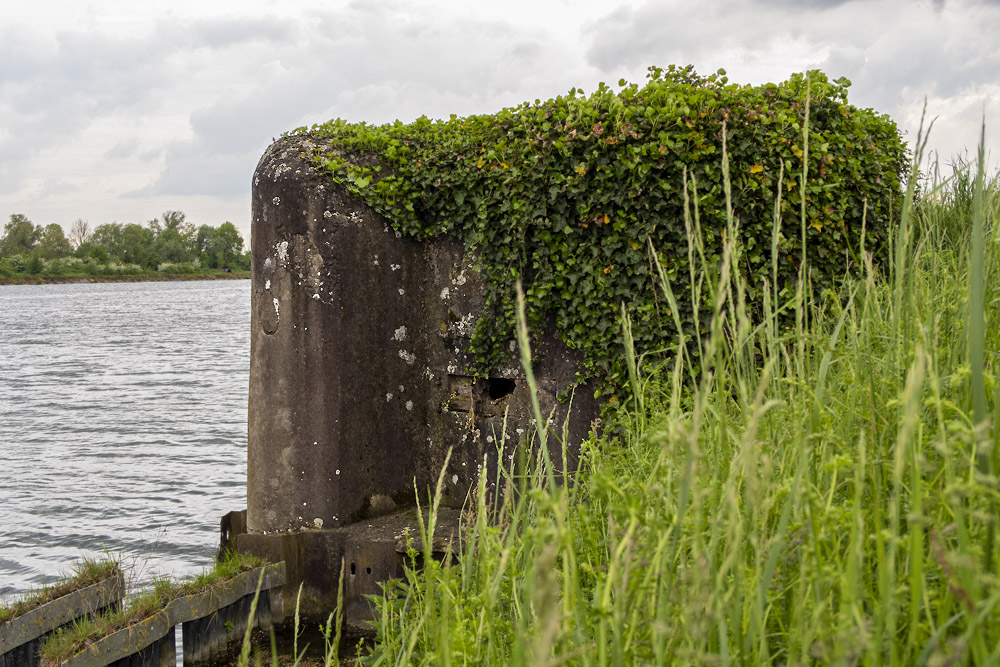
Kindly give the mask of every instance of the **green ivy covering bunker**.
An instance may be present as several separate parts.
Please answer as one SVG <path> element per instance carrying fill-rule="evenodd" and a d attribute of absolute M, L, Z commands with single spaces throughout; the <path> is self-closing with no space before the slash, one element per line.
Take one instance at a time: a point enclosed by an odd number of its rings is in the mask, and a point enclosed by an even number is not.
<path fill-rule="evenodd" d="M 478 260 L 486 288 L 484 313 L 473 334 L 470 350 L 483 372 L 508 355 L 514 324 L 514 282 L 523 280 L 529 318 L 536 325 L 550 317 L 567 344 L 583 352 L 588 377 L 600 377 L 605 392 L 628 383 L 621 338 L 621 303 L 629 315 L 636 352 L 669 354 L 677 343 L 676 320 L 690 333 L 696 326 L 689 276 L 718 265 L 727 228 L 727 179 L 739 251 L 737 269 L 745 280 L 751 302 L 766 288 L 779 295 L 793 293 L 804 255 L 814 285 L 831 285 L 859 266 L 862 247 L 879 262 L 884 255 L 893 216 L 899 213 L 907 151 L 894 122 L 886 116 L 847 104 L 847 79 L 832 81 L 817 70 L 775 85 L 749 86 L 729 83 L 723 70 L 707 77 L 674 66 L 650 69 L 645 86 L 621 82 L 618 93 L 602 83 L 589 97 L 577 90 L 544 102 L 526 103 L 494 114 L 373 126 L 336 120 L 295 133 L 308 133 L 323 144 L 314 159 L 336 182 L 390 219 L 397 232 L 422 238 L 448 234 L 461 239 Z M 654 250 L 678 297 L 678 313 L 672 313 L 655 279 Z M 700 240 L 700 252 L 694 251 L 694 229 Z"/>

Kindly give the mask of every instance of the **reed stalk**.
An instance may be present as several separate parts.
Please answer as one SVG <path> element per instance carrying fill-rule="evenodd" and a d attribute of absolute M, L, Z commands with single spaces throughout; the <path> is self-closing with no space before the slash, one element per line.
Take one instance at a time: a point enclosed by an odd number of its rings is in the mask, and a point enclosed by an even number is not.
<path fill-rule="evenodd" d="M 687 177 L 690 274 L 683 288 L 670 282 L 651 243 L 650 258 L 672 314 L 681 300 L 706 318 L 678 334 L 671 362 L 647 369 L 631 338 L 629 303 L 621 307 L 622 348 L 633 398 L 582 446 L 581 466 L 559 484 L 548 451 L 559 432 L 533 404 L 536 429 L 513 459 L 499 461 L 496 481 L 504 499 L 489 498 L 485 477 L 476 487 L 456 564 L 427 560 L 380 602 L 379 641 L 367 664 L 500 664 L 523 665 L 717 664 L 724 665 L 809 664 L 864 665 L 997 664 L 1000 659 L 1000 585 L 996 539 L 1000 397 L 996 373 L 1000 350 L 1000 197 L 1000 179 L 986 177 L 981 163 L 959 166 L 945 179 L 933 167 L 922 184 L 916 164 L 886 271 L 864 243 L 846 253 L 860 272 L 835 290 L 817 293 L 808 280 L 808 246 L 797 286 L 783 293 L 778 284 L 778 206 L 774 217 L 772 278 L 752 312 L 739 269 L 738 217 L 729 212 L 724 253 L 714 265 L 704 256 L 695 179 Z M 531 353 L 521 302 L 518 335 L 529 385 Z"/>

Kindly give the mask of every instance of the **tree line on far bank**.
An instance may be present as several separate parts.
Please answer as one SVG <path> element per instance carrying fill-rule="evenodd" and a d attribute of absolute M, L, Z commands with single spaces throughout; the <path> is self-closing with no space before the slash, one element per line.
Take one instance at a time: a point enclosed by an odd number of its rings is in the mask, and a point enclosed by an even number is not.
<path fill-rule="evenodd" d="M 36 275 L 130 275 L 156 272 L 176 274 L 204 273 L 216 271 L 249 270 L 251 254 L 244 250 L 244 240 L 234 225 L 227 221 L 216 227 L 191 224 L 182 211 L 167 211 L 145 224 L 111 222 L 99 225 L 92 229 L 86 221 L 78 219 L 71 225 L 68 235 L 59 224 L 37 225 L 21 214 L 11 214 L 0 240 L 0 276 Z"/>

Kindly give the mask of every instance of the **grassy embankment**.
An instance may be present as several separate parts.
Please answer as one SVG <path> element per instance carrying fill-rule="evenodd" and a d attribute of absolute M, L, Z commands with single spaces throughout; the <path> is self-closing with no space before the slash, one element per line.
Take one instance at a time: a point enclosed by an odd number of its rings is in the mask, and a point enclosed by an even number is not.
<path fill-rule="evenodd" d="M 710 299 L 695 306 L 711 313 L 711 328 L 683 339 L 681 348 L 700 349 L 701 368 L 679 355 L 669 367 L 650 369 L 625 346 L 635 393 L 634 404 L 613 417 L 600 440 L 588 444 L 574 485 L 556 485 L 548 460 L 537 461 L 531 474 L 504 473 L 497 485 L 521 490 L 497 508 L 482 479 L 468 512 L 459 564 L 445 567 L 429 559 L 381 604 L 377 648 L 365 664 L 508 664 L 512 665 L 735 664 L 994 665 L 1000 663 L 1000 541 L 997 537 L 1000 500 L 1000 387 L 996 380 L 1000 339 L 1000 177 L 986 178 L 974 165 L 956 169 L 950 179 L 927 178 L 919 198 L 914 197 L 915 169 L 885 274 L 863 259 L 862 275 L 837 293 L 816 294 L 805 282 L 787 303 L 771 293 L 764 299 L 762 324 L 750 319 L 739 274 L 740 249 L 730 244 L 720 267 L 701 266 L 713 285 Z M 662 282 L 665 300 L 688 299 Z M 691 255 L 699 256 L 696 233 Z"/>
<path fill-rule="evenodd" d="M 229 279 L 248 279 L 252 276 L 249 271 L 236 271 L 228 273 L 217 271 L 202 273 L 178 274 L 166 273 L 150 273 L 107 275 L 24 275 L 0 276 L 0 285 L 49 284 L 84 283 L 129 282 L 176 281 Z"/>

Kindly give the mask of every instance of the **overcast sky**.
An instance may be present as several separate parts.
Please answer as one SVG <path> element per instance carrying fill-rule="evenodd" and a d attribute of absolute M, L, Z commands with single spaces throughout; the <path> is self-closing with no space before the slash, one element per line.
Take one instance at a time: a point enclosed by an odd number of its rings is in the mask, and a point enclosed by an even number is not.
<path fill-rule="evenodd" d="M 576 87 L 592 92 L 598 82 L 643 81 L 648 65 L 693 64 L 704 75 L 724 66 L 732 82 L 756 84 L 786 79 L 791 73 L 813 68 L 851 79 L 850 102 L 889 114 L 914 140 L 925 98 L 929 115 L 938 117 L 930 142 L 946 163 L 963 151 L 974 152 L 984 114 L 993 166 L 1000 152 L 1000 0 L 637 0 L 633 2 L 578 0 L 214 0 L 126 1 L 37 0 L 6 5 L 0 24 L 0 223 L 20 212 L 39 224 L 87 219 L 92 227 L 105 222 L 144 222 L 169 209 L 182 209 L 195 224 L 234 222 L 247 237 L 251 175 L 264 148 L 284 131 L 337 117 L 373 123 L 489 112 L 527 100 L 547 99 Z"/>

